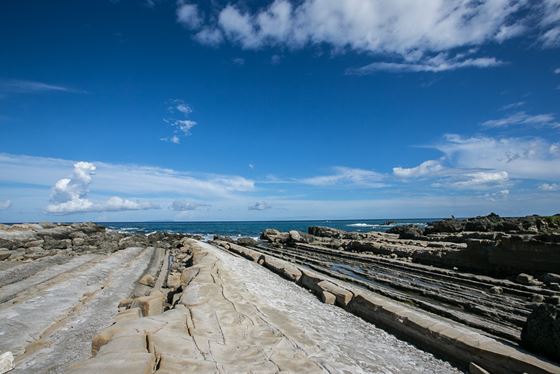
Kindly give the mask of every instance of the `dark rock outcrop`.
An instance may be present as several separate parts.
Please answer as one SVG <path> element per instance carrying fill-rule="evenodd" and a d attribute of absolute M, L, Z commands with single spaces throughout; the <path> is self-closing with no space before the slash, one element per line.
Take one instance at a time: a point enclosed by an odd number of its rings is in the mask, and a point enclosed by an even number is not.
<path fill-rule="evenodd" d="M 522 345 L 529 350 L 541 354 L 560 363 L 560 306 L 548 304 L 539 304 L 529 316 L 521 334 Z"/>
<path fill-rule="evenodd" d="M 400 239 L 419 239 L 424 237 L 423 232 L 423 228 L 417 225 L 397 225 L 387 230 L 387 234 L 388 233 L 398 234 Z"/>

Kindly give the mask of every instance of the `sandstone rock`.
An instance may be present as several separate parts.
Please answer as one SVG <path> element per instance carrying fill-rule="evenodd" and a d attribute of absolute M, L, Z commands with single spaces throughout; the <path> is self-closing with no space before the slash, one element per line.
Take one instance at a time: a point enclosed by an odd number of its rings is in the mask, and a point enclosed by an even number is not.
<path fill-rule="evenodd" d="M 145 274 L 145 275 L 141 277 L 138 281 L 138 283 L 149 287 L 153 287 L 155 283 L 155 281 L 154 277 L 150 274 Z"/>
<path fill-rule="evenodd" d="M 2 249 L 4 248 L 0 249 L 0 261 L 2 261 L 8 259 L 12 254 L 12 252 L 6 249 Z"/>
<path fill-rule="evenodd" d="M 299 242 L 303 242 L 305 241 L 303 236 L 297 231 L 296 230 L 293 230 L 289 231 L 290 240 L 297 243 Z"/>
<path fill-rule="evenodd" d="M 502 294 L 503 292 L 503 288 L 498 286 L 494 286 L 490 288 L 490 292 L 494 294 Z"/>
<path fill-rule="evenodd" d="M 549 285 L 550 289 L 557 291 L 560 291 L 560 283 L 550 283 Z"/>
<path fill-rule="evenodd" d="M 35 247 L 42 247 L 44 240 L 40 239 L 39 240 L 35 240 L 29 241 L 23 245 L 28 248 Z"/>
<path fill-rule="evenodd" d="M 469 365 L 469 374 L 491 374 L 486 370 L 484 369 L 480 366 L 473 362 L 472 361 Z"/>
<path fill-rule="evenodd" d="M 531 298 L 531 301 L 535 303 L 540 303 L 544 302 L 545 299 L 543 295 L 537 294 L 533 294 Z"/>
<path fill-rule="evenodd" d="M 180 287 L 181 283 L 181 273 L 177 272 L 173 272 L 169 274 L 167 278 L 167 287 L 169 288 L 176 289 Z"/>
<path fill-rule="evenodd" d="M 521 284 L 526 285 L 534 286 L 542 284 L 542 283 L 537 280 L 532 276 L 524 273 L 519 273 L 516 278 L 516 282 Z"/>
<path fill-rule="evenodd" d="M 8 351 L 9 352 L 2 353 L 0 356 L 0 374 L 3 374 L 8 372 L 15 368 L 14 359 L 12 352 Z"/>
<path fill-rule="evenodd" d="M 75 237 L 77 238 L 72 239 L 72 242 L 73 246 L 83 246 L 85 242 L 85 239 L 80 237 Z"/>
<path fill-rule="evenodd" d="M 336 296 L 331 293 L 327 291 L 322 291 L 320 294 L 320 298 L 323 303 L 331 305 L 334 305 L 336 301 Z"/>
<path fill-rule="evenodd" d="M 540 304 L 529 316 L 521 334 L 522 345 L 533 352 L 544 355 L 556 361 L 560 361 L 560 306 L 548 304 Z"/>
<path fill-rule="evenodd" d="M 163 313 L 164 298 L 163 294 L 158 291 L 154 291 L 148 296 L 143 296 L 138 298 L 134 300 L 132 306 L 140 308 L 144 317 L 149 316 L 157 315 Z"/>

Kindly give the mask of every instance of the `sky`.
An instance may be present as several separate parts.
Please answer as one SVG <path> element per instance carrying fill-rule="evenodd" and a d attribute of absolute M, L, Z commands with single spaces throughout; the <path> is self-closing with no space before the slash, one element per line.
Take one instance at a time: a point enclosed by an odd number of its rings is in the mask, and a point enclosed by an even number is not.
<path fill-rule="evenodd" d="M 501 215 L 560 214 L 560 0 L 255 0 L 227 1 L 119 0 L 75 1 L 7 0 L 0 3 L 0 222 L 47 221 L 163 221 L 342 219 L 439 217 L 481 215 L 495 212 Z"/>

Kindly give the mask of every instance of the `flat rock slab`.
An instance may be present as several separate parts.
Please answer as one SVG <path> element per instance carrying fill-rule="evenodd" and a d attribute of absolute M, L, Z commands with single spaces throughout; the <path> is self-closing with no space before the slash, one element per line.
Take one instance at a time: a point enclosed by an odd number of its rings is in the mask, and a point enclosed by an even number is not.
<path fill-rule="evenodd" d="M 454 367 L 402 341 L 364 321 L 334 306 L 321 303 L 317 298 L 293 283 L 283 279 L 255 263 L 232 255 L 206 243 L 194 242 L 193 247 L 193 266 L 187 269 L 182 278 L 183 290 L 173 308 L 161 314 L 123 320 L 100 332 L 94 339 L 94 345 L 99 353 L 92 358 L 73 365 L 69 373 L 76 374 L 93 373 L 100 369 L 121 374 L 136 373 L 278 373 L 282 372 L 303 373 L 345 372 L 358 373 L 459 373 Z M 138 357 L 134 362 L 139 366 L 132 369 L 121 358 Z"/>
<path fill-rule="evenodd" d="M 89 357 L 91 350 L 91 339 L 96 332 L 110 323 L 112 316 L 116 314 L 118 302 L 129 295 L 135 285 L 135 281 L 143 272 L 149 263 L 152 252 L 143 248 L 136 247 L 123 250 L 110 255 L 89 255 L 76 257 L 65 263 L 31 273 L 28 277 L 0 288 L 0 295 L 10 300 L 0 305 L 0 351 L 12 351 L 16 359 L 16 367 L 12 373 L 62 373 L 71 362 Z"/>

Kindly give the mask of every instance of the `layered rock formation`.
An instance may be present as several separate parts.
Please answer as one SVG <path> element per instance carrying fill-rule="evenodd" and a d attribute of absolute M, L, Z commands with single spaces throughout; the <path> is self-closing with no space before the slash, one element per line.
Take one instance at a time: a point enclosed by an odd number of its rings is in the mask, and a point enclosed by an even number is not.
<path fill-rule="evenodd" d="M 432 223 L 425 228 L 414 226 L 399 227 L 387 232 L 352 233 L 330 228 L 310 227 L 309 234 L 301 234 L 298 241 L 293 234 L 269 230 L 263 232 L 262 238 L 267 243 L 256 246 L 256 250 L 311 268 L 339 279 L 352 282 L 377 293 L 453 320 L 489 335 L 520 344 L 521 332 L 533 310 L 543 303 L 560 305 L 559 275 L 552 271 L 560 272 L 560 245 L 557 241 L 556 219 L 536 217 L 505 219 L 493 215 L 464 221 L 448 220 Z M 545 352 L 535 347 L 543 344 L 524 344 L 537 352 Z M 509 232 L 497 232 L 492 230 L 508 228 Z M 480 227 L 481 231 L 461 231 Z"/>

